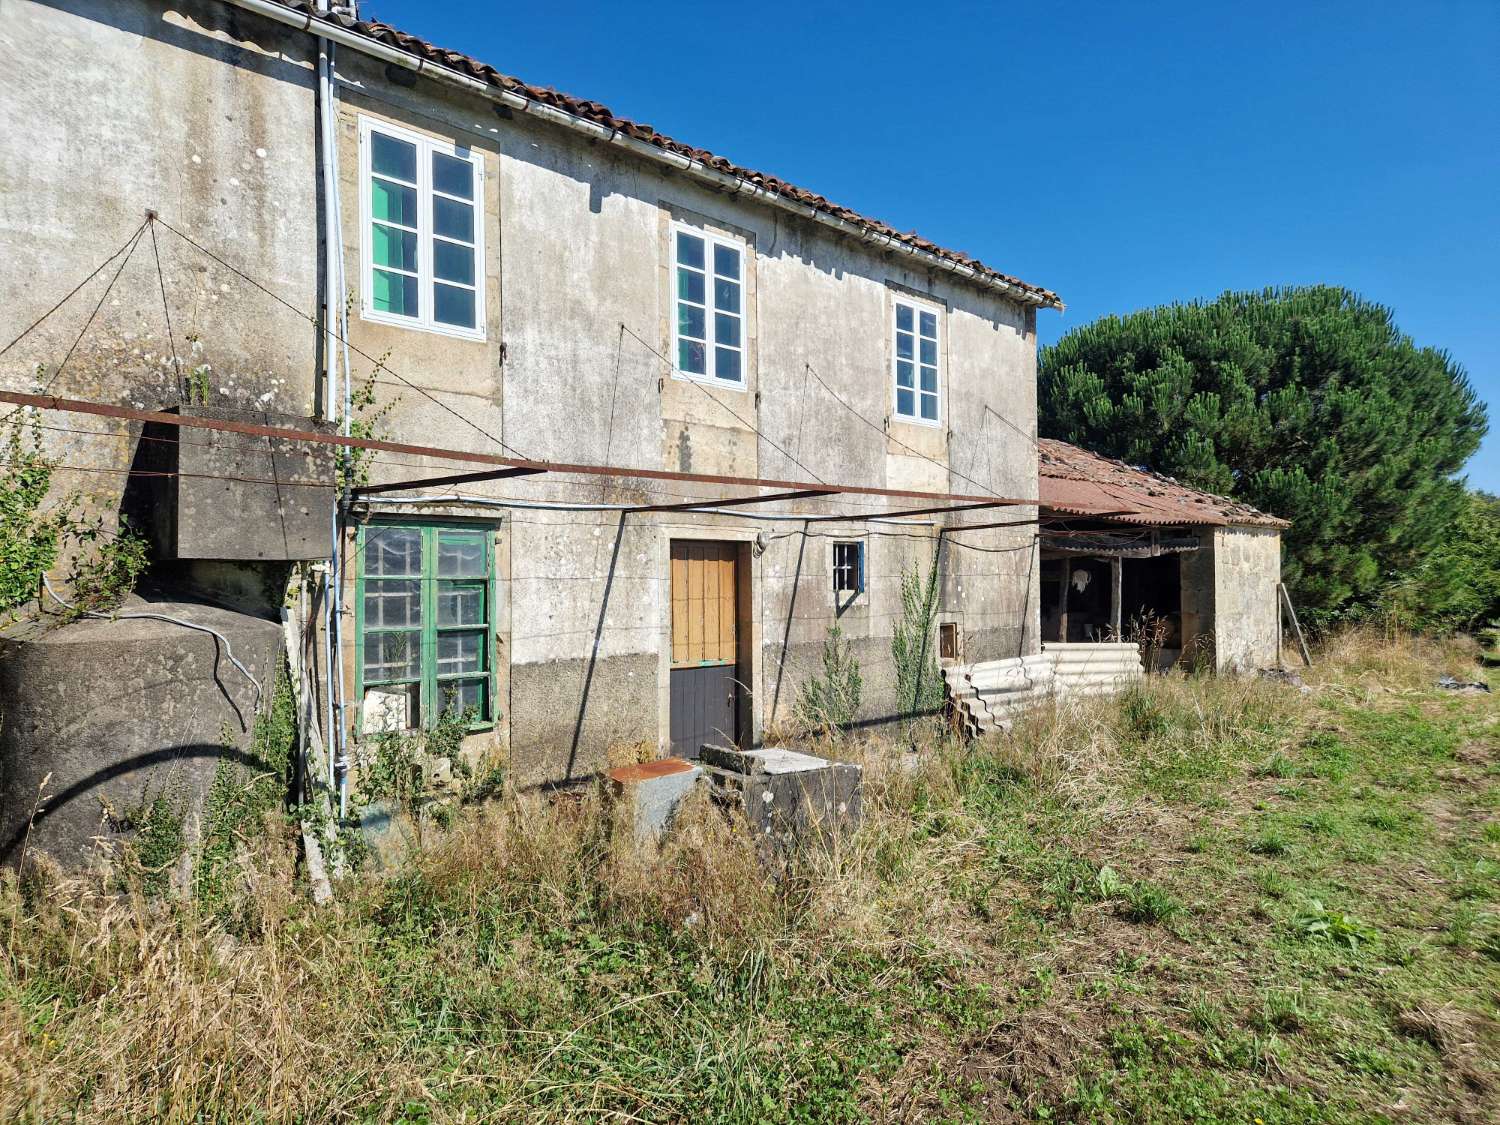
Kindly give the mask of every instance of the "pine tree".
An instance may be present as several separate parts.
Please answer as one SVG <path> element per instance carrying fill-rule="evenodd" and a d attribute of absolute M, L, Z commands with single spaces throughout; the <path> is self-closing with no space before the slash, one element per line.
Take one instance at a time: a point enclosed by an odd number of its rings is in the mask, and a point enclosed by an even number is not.
<path fill-rule="evenodd" d="M 1039 386 L 1040 432 L 1168 474 L 1189 484 L 1234 497 L 1293 522 L 1286 535 L 1284 576 L 1296 601 L 1318 620 L 1372 599 L 1385 584 L 1410 570 L 1438 543 L 1465 504 L 1463 483 L 1453 477 L 1477 449 L 1487 427 L 1486 414 L 1461 367 L 1443 351 L 1418 347 L 1395 327 L 1391 311 L 1342 288 L 1320 286 L 1225 294 L 1213 301 L 1169 305 L 1100 320 L 1076 330 L 1041 352 Z"/>

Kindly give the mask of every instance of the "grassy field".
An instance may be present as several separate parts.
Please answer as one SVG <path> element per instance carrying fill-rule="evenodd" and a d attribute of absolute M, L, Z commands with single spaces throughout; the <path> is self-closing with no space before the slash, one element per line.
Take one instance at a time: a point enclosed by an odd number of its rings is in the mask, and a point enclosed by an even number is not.
<path fill-rule="evenodd" d="M 341 887 L 337 906 L 315 910 L 298 884 L 285 825 L 250 834 L 236 888 L 208 907 L 150 896 L 126 855 L 107 878 L 8 880 L 0 891 L 0 1118 L 33 1121 L 486 1121 L 490 1120 L 783 1121 L 1497 1121 L 1500 1109 L 1500 708 L 1494 697 L 1437 690 L 1439 674 L 1481 675 L 1472 649 L 1351 633 L 1326 645 L 1305 686 L 1260 680 L 1165 677 L 1115 702 L 1038 717 L 1010 737 L 972 746 L 933 740 L 916 756 L 887 744 L 840 742 L 829 752 L 865 762 L 867 817 L 859 832 L 772 872 L 712 807 L 694 807 L 660 855 L 631 849 L 592 796 L 553 804 L 515 798 L 463 816 L 443 843 L 396 877 Z"/>

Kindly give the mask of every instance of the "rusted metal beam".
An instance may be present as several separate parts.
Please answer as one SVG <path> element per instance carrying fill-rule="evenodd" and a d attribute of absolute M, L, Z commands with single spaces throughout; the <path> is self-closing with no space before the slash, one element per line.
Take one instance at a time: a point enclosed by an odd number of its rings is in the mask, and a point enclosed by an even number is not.
<path fill-rule="evenodd" d="M 1001 521 L 959 526 L 951 526 L 940 529 L 940 534 L 952 534 L 962 532 L 984 530 L 1009 527 L 1035 526 L 1042 522 L 1038 519 L 1027 519 L 1029 520 Z"/>
<path fill-rule="evenodd" d="M 751 505 L 772 502 L 838 495 L 842 490 L 835 488 L 797 490 L 747 497 L 689 501 L 676 503 L 645 505 L 628 509 L 632 512 L 690 511 L 695 509 Z"/>
<path fill-rule="evenodd" d="M 351 489 L 351 495 L 356 498 L 377 493 L 478 482 L 499 479 L 540 474 L 545 470 L 513 467 L 500 469 L 359 486 Z"/>
<path fill-rule="evenodd" d="M 825 515 L 808 517 L 808 522 L 843 521 L 861 520 L 877 518 L 883 519 L 979 510 L 1014 505 L 1016 501 L 999 498 L 970 503 L 881 512 L 871 512 L 852 515 Z"/>
<path fill-rule="evenodd" d="M 831 489 L 847 494 L 957 502 L 978 502 L 977 507 L 1036 505 L 1037 499 L 1020 499 L 819 482 L 690 473 L 618 466 L 551 462 L 316 432 L 129 408 L 83 400 L 0 391 L 0 402 L 46 409 L 295 441 L 406 454 L 437 459 L 589 476 L 636 478 L 699 484 L 808 490 Z"/>

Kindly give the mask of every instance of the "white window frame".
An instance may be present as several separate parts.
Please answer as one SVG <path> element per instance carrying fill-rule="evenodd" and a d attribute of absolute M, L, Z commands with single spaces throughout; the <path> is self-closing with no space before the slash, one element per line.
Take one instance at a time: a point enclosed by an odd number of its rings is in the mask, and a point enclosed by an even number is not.
<path fill-rule="evenodd" d="M 904 294 L 896 294 L 891 304 L 889 338 L 891 353 L 889 373 L 892 417 L 902 422 L 936 428 L 943 426 L 944 400 L 944 308 L 939 304 Z M 936 399 L 936 418 L 928 419 L 921 416 L 921 379 L 920 346 L 921 342 L 920 317 L 923 312 L 931 313 L 935 319 L 936 370 L 937 374 Z M 913 412 L 909 414 L 900 411 L 898 372 L 899 358 L 897 344 L 899 307 L 905 305 L 913 310 Z"/>
<path fill-rule="evenodd" d="M 670 285 L 671 358 L 673 377 L 743 392 L 748 390 L 748 292 L 749 246 L 744 240 L 713 232 L 679 221 L 672 224 L 669 249 Z M 680 363 L 678 237 L 683 234 L 702 239 L 705 244 L 705 373 L 682 370 Z M 721 345 L 717 342 L 713 303 L 713 252 L 716 245 L 732 250 L 739 256 L 740 266 L 740 341 L 738 345 Z M 728 380 L 712 374 L 716 361 L 714 349 L 719 346 L 734 347 L 740 354 L 740 375 L 738 380 Z"/>
<path fill-rule="evenodd" d="M 482 341 L 486 339 L 484 228 L 484 173 L 482 152 L 422 134 L 364 115 L 359 116 L 361 233 L 361 318 L 372 322 L 405 327 L 459 338 Z M 417 258 L 418 298 L 421 315 L 415 317 L 378 310 L 373 306 L 374 270 L 372 239 L 372 132 L 417 146 Z M 435 237 L 431 208 L 434 194 L 472 205 L 474 211 L 475 299 L 475 327 L 471 329 L 435 320 L 434 279 L 431 242 Z M 474 200 L 460 200 L 432 189 L 432 153 L 440 153 L 469 163 L 474 171 Z M 460 283 L 443 282 L 461 287 Z"/>

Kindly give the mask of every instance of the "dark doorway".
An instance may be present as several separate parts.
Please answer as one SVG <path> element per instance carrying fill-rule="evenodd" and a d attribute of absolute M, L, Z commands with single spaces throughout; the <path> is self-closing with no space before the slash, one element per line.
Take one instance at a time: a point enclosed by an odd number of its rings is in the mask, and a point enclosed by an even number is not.
<path fill-rule="evenodd" d="M 674 756 L 697 759 L 704 744 L 738 745 L 741 705 L 740 644 L 741 614 L 739 546 L 733 543 L 675 539 L 671 544 L 671 602 L 670 739 Z"/>

